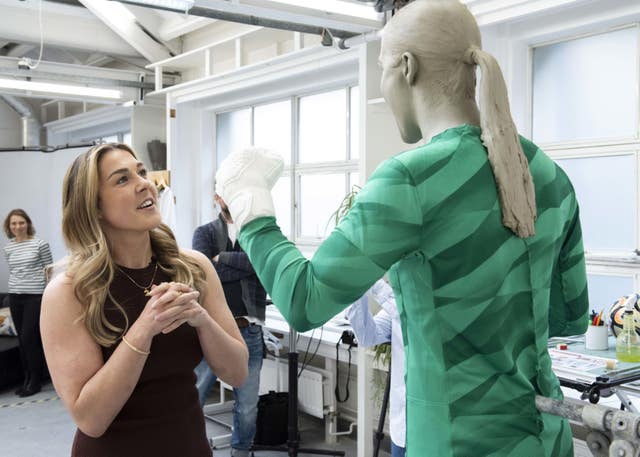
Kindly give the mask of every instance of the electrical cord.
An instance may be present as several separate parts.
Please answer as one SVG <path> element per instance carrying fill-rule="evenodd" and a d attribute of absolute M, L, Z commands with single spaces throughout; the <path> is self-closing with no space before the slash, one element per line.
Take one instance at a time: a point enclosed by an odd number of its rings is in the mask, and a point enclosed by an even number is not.
<path fill-rule="evenodd" d="M 39 65 L 42 59 L 43 53 L 43 48 L 44 40 L 43 33 L 42 10 L 42 1 L 44 0 L 39 0 L 39 11 L 38 15 L 39 19 L 40 39 L 40 47 L 38 60 L 35 64 L 31 64 L 29 58 L 27 65 L 30 70 L 36 69 Z"/>
<path fill-rule="evenodd" d="M 351 349 L 357 346 L 352 332 L 344 331 L 341 337 L 336 343 L 336 378 L 335 395 L 338 402 L 343 403 L 347 401 L 350 395 L 349 388 L 351 373 L 351 355 L 352 357 Z M 340 374 L 339 368 L 340 364 L 339 355 L 339 348 L 341 342 L 348 344 L 348 366 L 347 379 L 345 385 L 345 396 L 341 399 L 339 384 Z"/>
<path fill-rule="evenodd" d="M 307 346 L 305 350 L 305 353 L 303 361 L 302 361 L 300 370 L 297 374 L 298 379 L 305 367 L 305 363 L 307 362 L 307 359 L 311 343 L 312 340 L 315 333 L 315 329 L 313 329 L 313 330 L 310 336 L 309 335 Z"/>
<path fill-rule="evenodd" d="M 307 347 L 307 352 L 305 352 L 305 356 L 300 370 L 298 374 L 298 379 L 306 367 L 308 367 L 311 362 L 316 356 L 322 341 L 324 326 L 321 326 L 320 331 L 320 336 L 317 342 L 315 350 L 307 362 L 308 349 L 309 350 L 311 340 L 315 331 L 315 329 L 310 338 Z"/>

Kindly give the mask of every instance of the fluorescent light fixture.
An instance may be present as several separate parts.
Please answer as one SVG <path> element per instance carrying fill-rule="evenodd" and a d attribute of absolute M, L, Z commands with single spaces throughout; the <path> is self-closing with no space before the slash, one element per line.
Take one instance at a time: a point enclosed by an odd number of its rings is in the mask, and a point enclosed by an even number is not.
<path fill-rule="evenodd" d="M 173 10 L 184 11 L 186 12 L 194 6 L 196 0 L 127 0 L 126 3 L 133 3 L 149 5 Z"/>
<path fill-rule="evenodd" d="M 302 7 L 314 9 L 331 13 L 339 14 L 373 20 L 379 20 L 380 16 L 371 5 L 360 5 L 345 1 L 337 0 L 272 0 L 273 2 Z"/>
<path fill-rule="evenodd" d="M 0 79 L 0 88 L 8 89 L 23 90 L 33 92 L 66 95 L 81 96 L 93 98 L 118 99 L 122 98 L 122 91 L 115 89 L 108 89 L 51 83 L 6 79 Z"/>

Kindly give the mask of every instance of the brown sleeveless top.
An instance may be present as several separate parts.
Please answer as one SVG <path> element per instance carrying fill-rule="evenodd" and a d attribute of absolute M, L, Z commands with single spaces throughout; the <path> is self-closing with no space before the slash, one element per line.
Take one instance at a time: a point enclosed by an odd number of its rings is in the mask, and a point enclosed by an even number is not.
<path fill-rule="evenodd" d="M 196 330 L 186 323 L 168 334 L 158 334 L 153 338 L 150 352 L 137 384 L 129 398 L 104 435 L 98 438 L 92 438 L 77 430 L 72 449 L 72 457 L 204 457 L 213 455 L 206 436 L 203 412 L 199 404 L 194 369 L 203 357 Z M 110 289 L 111 294 L 127 313 L 130 325 L 137 319 L 148 300 L 143 291 L 118 270 Z M 155 265 L 154 261 L 145 269 L 130 269 L 119 267 L 140 285 L 148 286 L 153 276 Z M 124 317 L 108 297 L 105 303 L 105 314 L 111 323 L 124 328 Z M 159 267 L 153 283 L 157 284 L 171 280 Z M 119 341 L 109 348 L 101 348 L 105 363 L 118 345 Z"/>

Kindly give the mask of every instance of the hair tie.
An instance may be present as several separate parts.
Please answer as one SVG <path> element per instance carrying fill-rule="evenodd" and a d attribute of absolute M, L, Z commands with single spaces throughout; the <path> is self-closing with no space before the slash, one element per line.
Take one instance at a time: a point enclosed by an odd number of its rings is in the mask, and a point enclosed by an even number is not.
<path fill-rule="evenodd" d="M 475 59 L 475 52 L 480 50 L 479 46 L 474 45 L 470 45 L 464 53 L 462 57 L 462 61 L 466 64 L 471 65 L 476 65 L 477 63 Z"/>

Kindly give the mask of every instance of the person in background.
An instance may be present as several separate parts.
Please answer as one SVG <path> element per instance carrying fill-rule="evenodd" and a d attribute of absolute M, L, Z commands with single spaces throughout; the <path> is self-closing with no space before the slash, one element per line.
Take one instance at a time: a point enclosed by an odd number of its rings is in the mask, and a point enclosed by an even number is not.
<path fill-rule="evenodd" d="M 584 254 L 577 199 L 572 184 L 564 172 L 533 143 L 519 136 L 510 113 L 506 85 L 496 59 L 481 48 L 481 34 L 473 14 L 459 0 L 416 0 L 401 9 L 387 22 L 382 33 L 379 61 L 382 71 L 380 88 L 405 142 L 418 145 L 385 161 L 370 176 L 347 214 L 309 260 L 278 229 L 271 192 L 284 167 L 281 156 L 254 147 L 230 154 L 216 172 L 216 191 L 226 202 L 239 229 L 239 239 L 261 281 L 284 317 L 298 332 L 318 327 L 357 299 L 387 272 L 398 304 L 406 355 L 406 452 L 408 457 L 526 456 L 571 457 L 574 451 L 569 421 L 537 410 L 536 394 L 561 400 L 562 394 L 547 348 L 548 336 L 584 334 L 589 308 Z M 476 99 L 476 72 L 480 73 L 480 107 Z"/>
<path fill-rule="evenodd" d="M 73 457 L 126 457 L 159 456 L 200 457 L 212 455 L 198 398 L 193 370 L 203 357 L 220 378 L 234 386 L 242 385 L 247 375 L 247 350 L 228 308 L 217 276 L 208 259 L 198 252 L 179 249 L 171 231 L 161 220 L 157 205 L 157 191 L 133 150 L 125 144 L 108 143 L 96 146 L 76 158 L 64 177 L 62 233 L 69 251 L 65 271 L 52 278 L 44 292 L 41 323 L 44 348 L 55 388 L 78 427 L 71 451 Z"/>
<path fill-rule="evenodd" d="M 248 457 L 256 431 L 257 406 L 259 398 L 260 375 L 263 359 L 263 334 L 262 329 L 265 319 L 266 293 L 256 275 L 246 254 L 240 247 L 237 241 L 237 229 L 229 213 L 226 203 L 216 194 L 214 198 L 220 209 L 219 218 L 197 228 L 193 234 L 192 248 L 204 254 L 212 263 L 220 279 L 228 305 L 249 351 L 248 376 L 245 382 L 234 390 L 235 400 L 233 408 L 233 427 L 231 443 L 231 457 Z M 196 368 L 197 382 L 201 405 L 204 405 L 207 396 L 216 380 L 215 376 L 204 361 Z"/>
<path fill-rule="evenodd" d="M 24 375 L 24 383 L 14 392 L 21 397 L 27 397 L 40 392 L 43 378 L 47 372 L 43 351 L 39 325 L 42 296 L 46 283 L 45 276 L 45 267 L 52 263 L 52 256 L 48 242 L 35 237 L 35 229 L 28 214 L 23 209 L 14 209 L 9 212 L 4 221 L 4 231 L 10 242 L 4 247 L 4 253 L 9 269 L 9 282 L 8 286 L 10 310 L 19 341 L 19 346 Z"/>
<path fill-rule="evenodd" d="M 405 367 L 405 355 L 400 320 L 392 289 L 384 280 L 380 279 L 373 286 L 369 292 L 382 308 L 374 317 L 370 314 L 368 300 L 368 293 L 364 295 L 347 310 L 347 317 L 360 346 L 366 347 L 391 342 L 391 384 L 389 414 L 389 424 L 391 440 L 391 457 L 405 457 L 405 441 L 406 427 L 405 414 L 406 410 Z"/>

